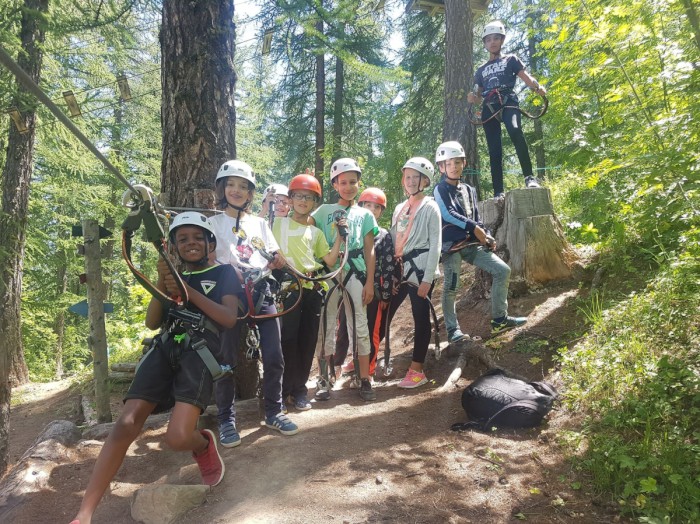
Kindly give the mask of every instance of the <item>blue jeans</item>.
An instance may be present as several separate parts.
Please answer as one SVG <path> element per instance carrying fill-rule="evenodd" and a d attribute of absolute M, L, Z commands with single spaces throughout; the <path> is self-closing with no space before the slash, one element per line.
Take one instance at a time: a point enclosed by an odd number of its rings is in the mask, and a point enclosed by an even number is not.
<path fill-rule="evenodd" d="M 467 246 L 460 251 L 450 254 L 443 254 L 444 287 L 442 297 L 442 305 L 446 329 L 449 334 L 459 328 L 456 315 L 455 304 L 456 293 L 460 286 L 460 272 L 462 259 L 489 273 L 493 277 L 491 294 L 492 310 L 492 318 L 496 319 L 507 315 L 507 295 L 511 270 L 509 266 L 493 253 L 484 249 L 483 246 Z"/>
<path fill-rule="evenodd" d="M 279 318 L 269 318 L 258 321 L 257 325 L 260 332 L 260 348 L 263 365 L 263 381 L 262 385 L 266 417 L 272 417 L 282 411 L 282 387 L 284 367 Z M 235 381 L 233 376 L 227 376 L 215 382 L 215 393 L 219 424 L 229 421 L 235 423 Z M 237 359 L 236 353 L 240 336 L 240 329 L 246 329 L 245 322 L 239 321 L 235 327 L 224 332 L 221 349 L 222 359 L 225 363 L 234 367 Z M 266 301 L 260 311 L 261 315 L 277 313 L 274 305 Z"/>

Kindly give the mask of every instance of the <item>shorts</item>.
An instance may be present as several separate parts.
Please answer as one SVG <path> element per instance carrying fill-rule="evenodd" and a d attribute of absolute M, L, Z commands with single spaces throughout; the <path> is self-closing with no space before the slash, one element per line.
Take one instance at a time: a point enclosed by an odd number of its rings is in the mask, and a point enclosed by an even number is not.
<path fill-rule="evenodd" d="M 171 408 L 176 401 L 194 405 L 198 407 L 203 411 L 211 401 L 213 393 L 213 377 L 204 362 L 197 352 L 189 348 L 183 350 L 182 344 L 176 343 L 171 339 L 165 344 L 158 343 L 155 349 L 149 352 L 139 366 L 134 379 L 124 399 L 138 399 L 156 403 L 156 408 L 154 412 L 164 411 Z"/>

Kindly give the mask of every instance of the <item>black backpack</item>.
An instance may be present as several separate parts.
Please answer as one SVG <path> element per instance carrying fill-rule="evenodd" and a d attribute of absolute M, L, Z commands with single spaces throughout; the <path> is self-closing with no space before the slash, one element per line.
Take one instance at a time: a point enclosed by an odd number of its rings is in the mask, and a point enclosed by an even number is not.
<path fill-rule="evenodd" d="M 493 426 L 502 427 L 524 428 L 538 426 L 551 409 L 558 395 L 554 387 L 544 382 L 533 382 L 527 383 L 519 379 L 508 377 L 502 369 L 492 369 L 477 379 L 464 390 L 462 396 L 462 405 L 471 422 L 456 424 L 452 425 L 452 430 L 458 431 L 468 429 L 475 429 L 487 431 Z"/>

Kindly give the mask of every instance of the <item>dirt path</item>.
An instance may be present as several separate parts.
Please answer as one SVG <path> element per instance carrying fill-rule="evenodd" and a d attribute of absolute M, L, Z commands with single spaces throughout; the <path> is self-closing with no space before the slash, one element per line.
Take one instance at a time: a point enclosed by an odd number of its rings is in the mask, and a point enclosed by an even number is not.
<path fill-rule="evenodd" d="M 227 469 L 224 481 L 210 492 L 205 505 L 190 512 L 179 522 L 272 522 L 287 523 L 334 522 L 338 524 L 364 522 L 460 523 L 465 522 L 611 522 L 617 519 L 604 505 L 598 505 L 585 478 L 579 478 L 567 463 L 555 437 L 556 430 L 572 423 L 569 413 L 556 411 L 546 427 L 515 432 L 502 430 L 490 435 L 474 432 L 455 433 L 449 430 L 451 424 L 465 419 L 460 403 L 461 389 L 486 370 L 471 359 L 457 388 L 444 394 L 437 391 L 452 370 L 458 355 L 447 352 L 438 363 L 430 355 L 425 368 L 433 383 L 414 391 L 399 390 L 396 385 L 410 363 L 410 353 L 402 339 L 412 326 L 405 306 L 394 328 L 395 379 L 377 383 L 378 402 L 362 403 L 356 391 L 340 387 L 330 402 L 318 403 L 308 412 L 289 414 L 302 430 L 298 435 L 286 437 L 260 426 L 256 404 L 248 402 L 239 411 L 239 426 L 244 442 L 239 448 L 222 450 Z M 574 300 L 577 290 L 557 289 L 511 300 L 511 314 L 530 314 L 528 328 L 506 334 L 487 342 L 501 364 L 536 381 L 551 367 L 551 353 L 567 341 L 576 325 Z M 141 485 L 157 482 L 184 484 L 200 482 L 197 469 L 187 454 L 169 451 L 160 444 L 164 427 L 146 432 L 132 445 L 124 464 L 94 517 L 93 523 L 130 523 L 130 498 Z M 57 520 L 66 522 L 74 515 L 100 445 L 86 447 L 82 461 L 57 468 L 51 476 L 51 490 L 37 495 L 28 503 L 20 522 L 44 522 L 48 512 Z M 45 400 L 26 404 L 13 410 L 11 452 L 15 461 L 49 419 L 74 403 L 64 385 L 51 390 Z M 471 306 L 459 305 L 462 327 L 470 326 L 470 332 L 487 338 L 488 303 Z M 202 424 L 215 428 L 214 419 L 204 416 Z"/>

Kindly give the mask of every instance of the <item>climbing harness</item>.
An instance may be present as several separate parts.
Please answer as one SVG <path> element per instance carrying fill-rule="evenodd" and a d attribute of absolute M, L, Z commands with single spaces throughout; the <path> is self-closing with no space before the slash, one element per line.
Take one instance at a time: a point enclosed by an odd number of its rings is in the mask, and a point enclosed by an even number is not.
<path fill-rule="evenodd" d="M 517 98 L 511 93 L 502 93 L 499 89 L 495 88 L 489 91 L 485 94 L 483 103 L 488 106 L 492 113 L 486 120 L 482 120 L 481 115 L 481 109 L 475 110 L 475 104 L 470 103 L 468 107 L 468 118 L 471 123 L 475 125 L 480 126 L 496 118 L 500 121 L 502 120 L 502 113 L 504 109 L 517 109 L 525 116 L 531 119 L 539 119 L 547 112 L 549 101 L 545 95 L 539 95 L 542 100 L 542 104 L 537 112 L 531 112 L 522 108 L 517 102 Z"/>

